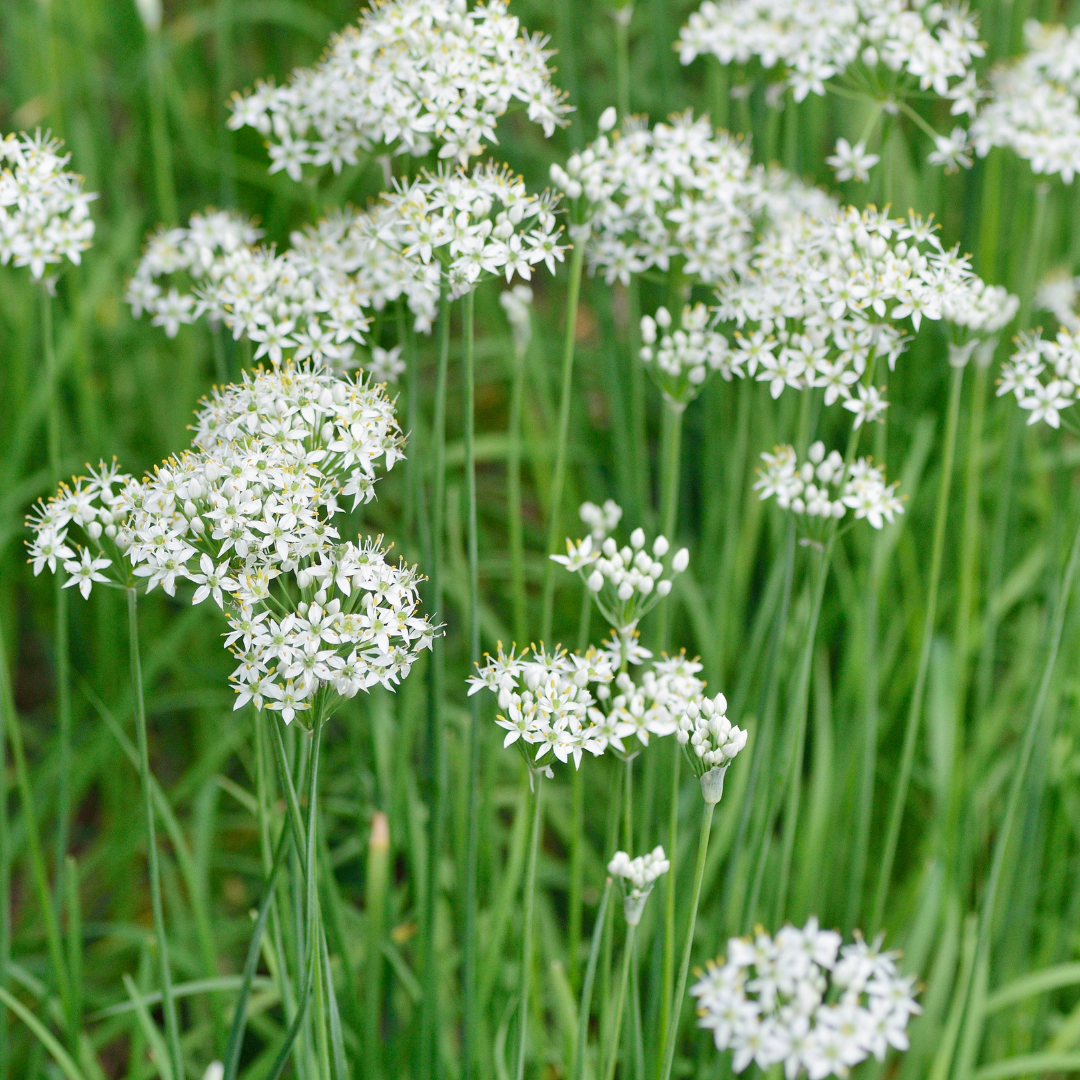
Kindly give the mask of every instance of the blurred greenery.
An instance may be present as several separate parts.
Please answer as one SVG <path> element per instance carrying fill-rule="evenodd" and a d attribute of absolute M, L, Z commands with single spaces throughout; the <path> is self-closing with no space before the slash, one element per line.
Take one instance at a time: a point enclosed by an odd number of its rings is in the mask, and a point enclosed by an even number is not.
<path fill-rule="evenodd" d="M 133 0 L 5 0 L 0 6 L 0 130 L 48 128 L 65 139 L 88 190 L 97 191 L 95 247 L 60 276 L 56 314 L 65 474 L 112 454 L 134 473 L 185 445 L 192 410 L 215 376 L 215 341 L 202 324 L 172 339 L 132 317 L 121 296 L 148 229 L 173 213 L 230 205 L 256 217 L 272 242 L 331 207 L 374 198 L 384 180 L 374 160 L 310 184 L 270 175 L 257 136 L 224 127 L 227 94 L 316 59 L 329 33 L 357 17 L 357 5 L 329 0 L 167 1 L 160 35 L 147 34 Z M 967 375 L 930 684 L 884 925 L 926 984 L 910 1054 L 885 1070 L 909 1080 L 926 1074 L 962 1017 L 972 925 L 1030 701 L 1041 672 L 1048 614 L 1080 509 L 1075 493 L 1080 444 L 1067 434 L 1025 428 L 1014 403 Z M 839 546 L 819 628 L 794 884 L 783 917 L 866 926 L 918 657 L 949 370 L 943 340 L 924 335 L 889 378 L 890 414 L 873 450 L 911 498 L 901 521 L 878 536 L 854 529 Z M 425 682 L 419 671 L 395 697 L 376 692 L 335 716 L 324 766 L 328 925 L 354 1076 L 412 1075 L 417 1037 L 417 904 L 426 872 Z M 263 881 L 253 808 L 254 716 L 233 711 L 216 613 L 156 593 L 143 605 L 142 628 L 153 768 L 175 824 L 161 826 L 166 904 L 177 984 L 239 973 Z M 798 553 L 787 634 L 773 653 L 767 644 L 779 597 L 784 521 L 751 492 L 754 461 L 796 426 L 791 394 L 774 403 L 763 386 L 714 380 L 687 413 L 679 516 L 692 567 L 676 591 L 673 639 L 701 656 L 711 689 L 727 692 L 735 720 L 757 733 L 763 706 L 782 720 L 808 609 L 808 562 Z M 73 854 L 77 861 L 84 1019 L 103 1076 L 137 1078 L 157 1073 L 123 984 L 154 988 L 144 837 L 138 815 L 122 598 L 103 589 L 70 605 L 75 736 Z M 0 598 L 4 641 L 51 873 L 61 876 L 53 840 L 58 783 L 51 583 L 24 565 L 22 515 L 49 487 L 38 291 L 24 270 L 0 268 Z M 1007 856 L 993 933 L 991 992 L 1028 973 L 1080 959 L 1080 697 L 1078 612 L 1068 610 L 1061 656 Z M 884 150 L 893 206 L 937 215 L 947 243 L 961 242 L 985 277 L 1020 294 L 1029 325 L 1033 288 L 1048 267 L 1080 268 L 1080 201 L 1056 180 L 1042 196 L 1025 162 L 995 156 L 954 177 L 925 166 L 925 136 L 894 125 Z M 631 106 L 656 118 L 691 106 L 752 137 L 755 154 L 827 186 L 826 147 L 862 128 L 858 104 L 820 98 L 769 110 L 755 73 L 679 64 L 671 45 L 692 3 L 640 0 L 631 23 Z M 647 448 L 632 446 L 627 417 L 630 311 L 625 290 L 588 280 L 578 321 L 566 529 L 580 500 L 619 500 L 630 522 L 655 519 L 654 495 L 634 487 L 634 454 L 657 463 L 660 412 L 651 396 Z M 527 781 L 492 723 L 483 749 L 480 878 L 484 1077 L 505 1076 L 526 828 Z M 448 565 L 450 814 L 438 916 L 443 1074 L 459 1075 L 459 951 L 466 808 L 465 597 L 459 385 L 451 379 Z M 588 139 L 614 94 L 613 21 L 601 0 L 515 0 L 513 10 L 558 47 L 558 80 L 578 109 L 569 128 L 548 142 L 519 115 L 504 119 L 495 152 L 543 187 L 548 165 Z M 773 925 L 777 821 L 764 815 L 783 774 L 767 761 L 748 802 L 749 756 L 732 773 L 715 828 L 699 922 L 698 963 L 758 921 Z M 477 296 L 480 549 L 484 648 L 512 637 L 505 487 L 506 426 L 513 351 L 494 285 Z M 569 1071 L 580 959 L 567 956 L 570 771 L 550 785 L 544 820 L 531 1074 L 553 1079 Z M 539 280 L 525 413 L 525 527 L 531 616 L 538 617 L 563 315 L 564 281 Z M 983 1063 L 1047 1049 L 1064 1055 L 1080 1045 L 1080 974 L 1000 1004 L 971 1052 Z M 41 918 L 26 861 L 26 829 L 9 767 L 12 962 L 3 981 L 45 1021 L 56 1020 Z M 613 841 L 614 764 L 603 760 L 585 768 L 585 921 L 589 932 Z M 185 1050 L 193 1077 L 223 1051 L 233 985 L 183 998 Z M 1071 20 L 1079 6 L 1046 0 L 985 0 L 978 5 L 992 60 L 1017 49 L 1024 17 Z M 370 956 L 367 856 L 372 814 L 389 815 L 392 857 L 383 956 Z M 670 748 L 657 743 L 641 758 L 641 850 L 665 841 Z M 971 480 L 980 476 L 973 629 L 957 656 L 960 531 Z M 404 470 L 395 470 L 361 521 L 418 559 L 419 538 L 403 532 Z M 276 1000 L 256 994 L 243 1075 L 264 1076 L 282 1027 Z M 5 1067 L 11 1077 L 53 1075 L 39 1042 L 8 1013 Z M 866 874 L 852 873 L 866 731 L 877 733 Z M 638 931 L 642 1000 L 656 1008 L 662 934 L 656 903 Z M 687 1021 L 675 1069 L 680 1075 L 721 1076 L 727 1066 Z M 576 643 L 581 595 L 575 583 L 558 593 L 557 637 Z M 426 346 L 419 427 L 412 444 L 423 468 L 435 359 Z M 686 782 L 679 887 L 690 872 L 697 796 Z M 380 1022 L 364 1023 L 366 979 L 385 962 Z M 987 396 L 984 434 L 968 441 L 974 387 Z M 778 699 L 760 699 L 767 664 L 780 665 Z M 882 202 L 884 179 L 869 190 L 846 186 L 843 197 Z M 656 1014 L 645 1012 L 646 1051 L 656 1054 Z M 168 162 L 152 136 L 162 102 Z M 1033 229 L 1036 199 L 1045 198 L 1046 227 Z M 730 97 L 731 80 L 753 84 L 749 97 Z M 643 284 L 645 310 L 661 300 Z M 390 316 L 375 334 L 393 340 Z"/>

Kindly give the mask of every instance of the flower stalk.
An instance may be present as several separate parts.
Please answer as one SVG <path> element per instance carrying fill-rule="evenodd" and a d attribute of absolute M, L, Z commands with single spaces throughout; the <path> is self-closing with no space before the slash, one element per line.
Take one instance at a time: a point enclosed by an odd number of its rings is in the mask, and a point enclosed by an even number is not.
<path fill-rule="evenodd" d="M 519 1002 L 519 1041 L 515 1072 L 516 1080 L 523 1080 L 525 1069 L 528 1033 L 529 999 L 534 948 L 535 899 L 537 861 L 540 842 L 542 816 L 541 812 L 544 769 L 531 769 L 530 774 L 533 802 L 533 813 L 524 891 L 524 909 L 522 933 L 522 960 Z M 590 956 L 590 965 L 594 967 Z"/>

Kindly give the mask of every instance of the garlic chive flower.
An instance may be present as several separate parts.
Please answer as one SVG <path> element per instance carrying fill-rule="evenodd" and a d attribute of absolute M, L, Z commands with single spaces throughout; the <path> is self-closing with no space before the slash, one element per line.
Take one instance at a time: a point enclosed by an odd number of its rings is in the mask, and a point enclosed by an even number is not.
<path fill-rule="evenodd" d="M 801 930 L 786 924 L 773 938 L 759 927 L 753 938 L 731 938 L 728 943 L 728 958 L 708 963 L 706 972 L 689 992 L 698 1000 L 699 1026 L 711 1031 L 717 1050 L 731 1050 L 733 1072 L 742 1073 L 753 1063 L 763 1072 L 783 1064 L 785 1080 L 795 1080 L 803 1074 L 814 1080 L 835 1076 L 844 1080 L 854 1067 L 871 1056 L 882 1062 L 890 1049 L 908 1050 L 907 1026 L 911 1018 L 923 1011 L 915 999 L 915 979 L 900 974 L 897 953 L 882 951 L 883 934 L 868 945 L 858 934 L 854 942 L 843 946 L 840 934 L 822 929 L 812 916 Z"/>
<path fill-rule="evenodd" d="M 614 678 L 608 657 L 604 652 L 591 648 L 582 655 L 557 648 L 551 652 L 534 648 L 531 659 L 526 659 L 528 651 L 504 653 L 500 642 L 496 657 L 487 656 L 486 662 L 468 682 L 470 696 L 485 689 L 496 693 L 500 710 L 496 723 L 505 730 L 504 747 L 518 745 L 530 770 L 542 770 L 550 775 L 550 764 L 544 760 L 549 752 L 564 764 L 572 758 L 578 768 L 585 750 L 597 757 L 604 752 L 607 743 L 593 734 L 595 725 L 589 714 L 597 702 L 589 686 L 601 689 Z"/>
<path fill-rule="evenodd" d="M 1025 43 L 1028 51 L 990 73 L 991 92 L 989 100 L 981 106 L 971 126 L 971 139 L 979 156 L 984 158 L 994 146 L 1007 147 L 1028 163 L 1035 174 L 1059 175 L 1069 185 L 1080 168 L 1080 69 L 1076 59 L 1080 43 L 1080 27 L 1049 26 L 1029 19 L 1024 26 Z"/>
<path fill-rule="evenodd" d="M 712 697 L 703 696 L 690 702 L 678 722 L 676 737 L 700 782 L 703 796 L 706 802 L 715 804 L 721 799 L 726 771 L 729 764 L 746 745 L 747 731 L 730 723 L 727 717 L 727 701 L 725 695 L 719 693 Z"/>
<path fill-rule="evenodd" d="M 601 135 L 587 148 L 551 170 L 552 182 L 568 196 L 572 220 L 592 230 L 586 257 L 591 272 L 601 272 L 608 283 L 628 283 L 630 275 L 655 270 L 666 273 L 675 261 L 687 278 L 713 282 L 746 259 L 764 198 L 761 171 L 751 165 L 749 149 L 742 141 L 712 127 L 708 119 L 685 112 L 649 128 L 644 118 L 625 120 L 620 131 Z"/>
<path fill-rule="evenodd" d="M 599 544 L 616 529 L 623 515 L 623 510 L 613 499 L 607 499 L 601 507 L 589 501 L 582 503 L 579 509 L 579 516 L 581 520 L 590 530 L 593 541 Z"/>
<path fill-rule="evenodd" d="M 63 142 L 38 131 L 32 136 L 25 133 L 6 135 L 0 142 L 0 264 L 14 263 L 16 267 L 29 267 L 33 277 L 40 281 L 48 266 L 60 263 L 65 257 L 77 266 L 81 261 L 81 254 L 90 248 L 95 228 L 88 206 L 98 195 L 83 192 L 83 177 L 66 170 L 71 155 L 63 153 Z"/>
<path fill-rule="evenodd" d="M 1080 331 L 1080 277 L 1074 277 L 1067 268 L 1062 267 L 1046 275 L 1036 292 L 1033 303 L 1035 308 L 1050 312 L 1061 326 L 1073 332 Z"/>
<path fill-rule="evenodd" d="M 527 353 L 532 334 L 532 322 L 531 317 L 533 298 L 533 291 L 528 285 L 518 284 L 500 293 L 499 299 L 510 325 L 516 355 L 522 357 Z"/>
<path fill-rule="evenodd" d="M 761 455 L 764 465 L 754 486 L 763 500 L 775 497 L 780 508 L 806 518 L 810 529 L 820 532 L 823 527 L 814 523 L 842 519 L 851 509 L 856 519 L 866 519 L 873 528 L 881 530 L 887 520 L 891 524 L 895 515 L 904 513 L 903 503 L 896 494 L 898 483 L 886 485 L 884 471 L 874 466 L 870 458 L 861 458 L 845 469 L 843 458 L 835 449 L 826 455 L 824 444 L 818 440 L 808 448 L 806 460 L 800 465 L 793 446 L 782 446 Z"/>
<path fill-rule="evenodd" d="M 999 396 L 1012 392 L 1021 408 L 1029 412 L 1027 423 L 1032 425 L 1042 421 L 1056 429 L 1061 425 L 1061 412 L 1075 404 L 1080 393 L 1080 329 L 1063 326 L 1054 339 L 1043 339 L 1038 332 L 1023 332 L 1016 339 L 1016 348 L 1009 360 L 1003 364 L 997 392 Z"/>
<path fill-rule="evenodd" d="M 826 157 L 825 162 L 835 171 L 837 182 L 854 181 L 860 183 L 868 183 L 870 178 L 870 170 L 881 160 L 878 154 L 867 153 L 864 141 L 859 141 L 853 147 L 845 138 L 838 138 L 833 156 Z"/>
<path fill-rule="evenodd" d="M 640 356 L 664 397 L 676 408 L 684 407 L 698 395 L 710 374 L 718 369 L 729 382 L 733 376 L 728 361 L 729 346 L 725 337 L 710 327 L 711 315 L 704 303 L 684 306 L 678 327 L 673 327 L 672 316 L 665 307 L 660 307 L 654 316 L 642 316 L 640 327 L 642 346 Z"/>
<path fill-rule="evenodd" d="M 33 536 L 27 541 L 28 557 L 36 577 L 45 569 L 66 576 L 64 587 L 77 586 L 84 599 L 88 598 L 95 583 L 124 585 L 129 583 L 130 567 L 124 565 L 125 533 L 121 531 L 137 497 L 138 483 L 130 475 L 120 472 L 114 461 L 88 470 L 90 476 L 73 478 L 71 484 L 62 483 L 54 496 L 37 504 L 25 521 Z"/>
<path fill-rule="evenodd" d="M 787 388 L 802 390 L 812 387 L 824 389 L 825 405 L 856 399 L 851 409 L 869 421 L 882 402 L 867 387 L 861 392 L 854 387 L 879 358 L 893 368 L 910 341 L 909 328 L 918 334 L 925 320 L 947 324 L 950 336 L 960 342 L 997 332 L 1013 318 L 1018 303 L 1004 288 L 987 285 L 971 271 L 970 261 L 956 249 L 944 249 L 934 224 L 912 213 L 907 219 L 892 219 L 883 211 L 846 207 L 819 219 L 804 217 L 764 236 L 755 249 L 748 271 L 730 275 L 717 290 L 716 325 L 728 335 L 732 347 L 727 360 L 733 374 L 767 382 L 775 399 Z"/>
<path fill-rule="evenodd" d="M 647 666 L 635 679 L 625 669 L 618 672 L 611 686 L 602 684 L 596 691 L 597 702 L 589 711 L 591 744 L 595 752 L 611 751 L 624 760 L 631 760 L 649 743 L 650 737 L 664 737 L 676 733 L 685 718 L 701 705 L 706 684 L 698 677 L 703 665 L 681 652 L 673 657 L 664 657 Z M 621 662 L 621 640 L 614 636 L 605 646 L 611 669 L 616 670 Z M 651 654 L 643 650 L 631 661 L 639 665 L 651 658 Z"/>
<path fill-rule="evenodd" d="M 272 172 L 282 171 L 298 182 L 305 167 L 331 166 L 335 172 L 357 163 L 362 153 L 405 153 L 422 158 L 437 145 L 439 156 L 463 163 L 495 141 L 496 121 L 515 105 L 525 106 L 529 119 L 541 126 L 547 138 L 567 122 L 566 96 L 552 84 L 546 38 L 521 31 L 519 20 L 510 14 L 506 0 L 493 0 L 470 9 L 464 0 L 375 0 L 357 24 L 332 38 L 322 59 L 314 67 L 295 70 L 285 86 L 262 83 L 246 95 L 234 95 L 230 128 L 252 127 L 267 138 Z"/>
<path fill-rule="evenodd" d="M 152 236 L 126 294 L 135 316 L 151 313 L 153 325 L 162 326 L 169 337 L 175 337 L 181 325 L 191 324 L 205 314 L 213 321 L 223 321 L 237 340 L 244 336 L 256 345 L 254 358 L 280 363 L 285 356 L 322 361 L 348 368 L 356 345 L 363 341 L 370 321 L 362 309 L 371 303 L 369 295 L 337 266 L 296 249 L 279 254 L 272 248 L 251 246 L 259 233 L 241 218 L 228 212 L 193 216 L 187 229 L 160 230 Z"/>
<path fill-rule="evenodd" d="M 896 114 L 907 98 L 918 99 L 931 94 L 952 101 L 952 115 L 974 114 L 977 100 L 975 61 L 985 53 L 973 15 L 960 3 L 926 3 L 921 0 L 896 0 L 884 6 L 875 0 L 706 0 L 680 31 L 678 47 L 682 64 L 689 64 L 699 55 L 712 54 L 724 65 L 758 60 L 779 94 L 790 88 L 796 103 L 811 93 L 824 96 L 828 83 L 846 95 L 859 95 L 875 103 L 879 110 Z M 844 154 L 838 144 L 835 167 L 856 180 L 876 163 L 877 155 Z"/>
<path fill-rule="evenodd" d="M 442 267 L 447 274 L 453 299 L 462 296 L 486 278 L 501 276 L 509 283 L 515 276 L 530 281 L 534 267 L 542 263 L 554 274 L 556 262 L 562 262 L 566 248 L 558 242 L 563 229 L 555 223 L 558 198 L 549 193 L 529 195 L 523 179 L 505 167 L 488 161 L 468 172 L 460 168 L 423 173 L 410 183 L 399 183 L 393 192 L 383 193 L 383 214 L 376 230 L 377 239 L 401 251 L 404 257 L 424 266 Z"/>
<path fill-rule="evenodd" d="M 649 896 L 656 881 L 670 870 L 670 864 L 661 845 L 648 854 L 631 859 L 627 852 L 617 851 L 606 867 L 610 875 L 621 880 L 624 891 L 624 914 L 628 925 L 635 926 L 639 923 Z"/>
<path fill-rule="evenodd" d="M 578 542 L 567 539 L 567 555 L 551 555 L 552 560 L 561 564 L 569 571 L 578 574 L 592 593 L 601 612 L 621 637 L 632 633 L 640 619 L 671 591 L 673 579 L 688 567 L 689 551 L 683 547 L 665 564 L 671 546 L 665 537 L 659 535 L 647 551 L 644 531 L 638 528 L 631 534 L 629 544 L 619 547 L 611 535 L 598 544 L 591 534 Z"/>

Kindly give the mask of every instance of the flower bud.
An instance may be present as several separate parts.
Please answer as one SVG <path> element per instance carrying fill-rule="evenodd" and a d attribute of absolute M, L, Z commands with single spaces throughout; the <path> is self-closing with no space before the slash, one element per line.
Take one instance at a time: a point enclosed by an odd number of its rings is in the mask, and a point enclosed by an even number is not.
<path fill-rule="evenodd" d="M 99 539 L 103 530 L 101 523 L 97 521 L 93 521 L 87 525 L 86 530 L 90 537 L 95 540 Z"/>
<path fill-rule="evenodd" d="M 617 119 L 617 112 L 614 106 L 610 106 L 602 112 L 598 122 L 598 130 L 602 133 L 606 133 L 611 130 L 615 126 Z"/>
<path fill-rule="evenodd" d="M 670 593 L 672 586 L 672 581 L 665 579 L 657 583 L 656 588 L 656 592 L 659 597 L 665 597 Z"/>
<path fill-rule="evenodd" d="M 653 555 L 658 558 L 662 558 L 666 554 L 669 549 L 669 542 L 662 534 L 655 539 L 652 549 Z"/>
<path fill-rule="evenodd" d="M 689 561 L 689 554 L 688 549 L 684 547 L 676 553 L 672 561 L 672 568 L 675 573 L 682 573 L 687 569 Z"/>
<path fill-rule="evenodd" d="M 623 601 L 629 600 L 632 596 L 634 591 L 634 586 L 628 581 L 624 581 L 620 586 L 618 590 L 618 598 Z"/>
<path fill-rule="evenodd" d="M 117 532 L 117 527 L 113 524 L 109 524 L 104 528 L 105 535 L 111 539 L 115 539 Z"/>
<path fill-rule="evenodd" d="M 593 592 L 598 592 L 603 588 L 604 580 L 603 576 L 599 570 L 594 570 L 587 580 L 587 587 Z"/>

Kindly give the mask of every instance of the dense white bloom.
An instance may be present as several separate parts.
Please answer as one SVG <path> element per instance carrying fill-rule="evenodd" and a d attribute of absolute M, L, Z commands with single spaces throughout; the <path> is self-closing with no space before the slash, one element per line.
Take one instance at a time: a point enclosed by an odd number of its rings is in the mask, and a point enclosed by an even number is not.
<path fill-rule="evenodd" d="M 1080 166 L 1080 27 L 1044 25 L 1032 20 L 1025 23 L 1024 32 L 1028 51 L 1016 60 L 1002 66 L 991 74 L 992 96 L 980 109 L 971 126 L 971 138 L 977 153 L 984 157 L 993 146 L 1008 147 L 1030 163 L 1033 173 L 1059 175 L 1069 184 Z"/>
<path fill-rule="evenodd" d="M 600 507 L 588 500 L 579 507 L 579 516 L 581 520 L 591 531 L 591 537 L 595 544 L 601 544 L 617 527 L 623 515 L 623 510 L 614 500 L 608 499 Z"/>
<path fill-rule="evenodd" d="M 65 257 L 78 266 L 83 252 L 91 246 L 95 225 L 89 214 L 89 203 L 98 196 L 82 191 L 82 177 L 66 170 L 71 154 L 63 154 L 63 143 L 37 131 L 33 137 L 25 133 L 10 134 L 0 140 L 0 163 L 5 163 L 0 173 L 0 263 L 29 267 L 34 278 L 41 279 L 47 266 L 58 263 Z"/>
<path fill-rule="evenodd" d="M 866 184 L 869 180 L 869 171 L 881 160 L 879 155 L 866 152 L 865 143 L 861 141 L 852 146 L 843 138 L 838 138 L 833 156 L 826 157 L 826 162 L 835 170 L 837 180 L 841 182 L 852 180 Z"/>
<path fill-rule="evenodd" d="M 401 358 L 402 346 L 398 345 L 387 350 L 377 346 L 373 347 L 371 360 L 363 365 L 364 369 L 369 373 L 375 382 L 383 382 L 396 385 L 407 366 L 405 360 Z"/>
<path fill-rule="evenodd" d="M 1063 326 L 1053 340 L 1043 339 L 1038 332 L 1023 332 L 1016 338 L 1016 348 L 1010 359 L 1003 365 L 998 390 L 999 396 L 1011 391 L 1022 409 L 1029 410 L 1028 425 L 1042 421 L 1057 429 L 1061 424 L 1061 411 L 1072 406 L 1080 395 L 1080 329 Z"/>
<path fill-rule="evenodd" d="M 914 0 L 707 0 L 680 31 L 679 47 L 682 63 L 689 64 L 700 54 L 714 54 L 722 64 L 745 64 L 756 57 L 765 69 L 775 68 L 800 102 L 811 92 L 823 96 L 826 82 L 846 73 L 846 83 L 880 98 L 902 96 L 909 83 L 943 97 L 953 97 L 962 81 L 972 73 L 974 60 L 984 54 L 975 22 L 965 6 L 953 3 L 928 3 Z"/>
<path fill-rule="evenodd" d="M 968 134 L 963 127 L 955 126 L 949 136 L 939 135 L 935 136 L 935 149 L 929 154 L 927 159 L 930 164 L 943 166 L 946 173 L 956 172 L 961 168 L 971 168 L 972 160 L 970 155 L 971 147 Z"/>
<path fill-rule="evenodd" d="M 918 333 L 924 320 L 945 321 L 959 339 L 995 333 L 1012 319 L 1018 304 L 1003 288 L 985 285 L 957 249 L 944 250 L 932 224 L 912 214 L 906 219 L 892 219 L 884 212 L 846 207 L 819 219 L 804 217 L 765 236 L 756 247 L 748 270 L 728 276 L 718 290 L 717 322 L 731 335 L 732 347 L 726 361 L 732 373 L 768 382 L 774 398 L 786 389 L 823 388 L 826 405 L 853 398 L 854 386 L 880 358 L 892 368 L 910 340 L 905 331 L 908 325 Z"/>
<path fill-rule="evenodd" d="M 570 158 L 566 167 L 552 166 L 552 181 L 568 196 L 575 221 L 589 239 L 587 255 L 591 272 L 601 271 L 609 284 L 655 268 L 666 273 L 675 259 L 686 276 L 710 282 L 744 261 L 753 239 L 756 217 L 764 211 L 763 171 L 752 166 L 748 147 L 739 139 L 713 129 L 706 117 L 695 119 L 689 110 L 651 128 L 643 117 L 626 120 L 619 131 L 601 135 L 590 146 Z"/>
<path fill-rule="evenodd" d="M 465 0 L 375 0 L 357 25 L 333 37 L 322 59 L 313 68 L 297 69 L 284 87 L 260 83 L 254 91 L 234 98 L 230 127 L 252 126 L 268 139 L 272 173 L 281 170 L 300 181 L 304 166 L 331 166 L 338 173 L 343 164 L 355 164 L 361 152 L 406 153 L 422 157 L 438 144 L 440 156 L 465 161 L 496 141 L 496 121 L 516 102 L 525 106 L 530 120 L 541 125 L 548 138 L 569 112 L 562 93 L 552 85 L 546 38 L 520 31 L 519 19 L 509 14 L 507 0 L 493 0 L 469 10 Z"/>
<path fill-rule="evenodd" d="M 1080 313 L 1078 309 L 1080 298 L 1080 277 L 1073 277 L 1066 268 L 1060 268 L 1046 276 L 1041 283 L 1034 297 L 1034 308 L 1051 312 L 1056 320 L 1065 328 L 1074 332 L 1080 331 Z"/>
<path fill-rule="evenodd" d="M 648 552 L 644 531 L 638 527 L 631 535 L 629 543 L 620 548 L 613 537 L 608 536 L 601 541 L 591 534 L 576 542 L 567 538 L 567 555 L 552 555 L 551 559 L 580 576 L 594 596 L 600 611 L 620 636 L 631 634 L 641 618 L 670 592 L 674 578 L 686 569 L 689 559 L 688 549 L 681 549 L 664 565 L 671 546 L 665 537 L 657 536 Z"/>
<path fill-rule="evenodd" d="M 729 345 L 723 335 L 710 328 L 711 314 L 703 303 L 684 306 L 678 327 L 673 327 L 672 317 L 665 307 L 659 308 L 654 317 L 646 315 L 641 319 L 641 339 L 644 344 L 639 354 L 664 397 L 675 406 L 684 406 L 695 398 L 711 373 L 719 370 L 729 382 L 733 375 L 728 361 Z"/>
<path fill-rule="evenodd" d="M 516 276 L 529 281 L 533 268 L 542 262 L 554 274 L 556 262 L 562 262 L 566 248 L 558 243 L 562 230 L 556 223 L 557 198 L 546 192 L 538 196 L 529 194 L 523 179 L 505 167 L 488 161 L 469 172 L 459 168 L 422 173 L 410 183 L 401 183 L 383 196 L 384 212 L 376 223 L 376 239 L 402 252 L 404 257 L 429 268 L 445 267 L 453 298 L 463 295 L 485 278 L 502 275 L 508 283 Z"/>
<path fill-rule="evenodd" d="M 709 963 L 707 972 L 689 991 L 699 1002 L 700 1026 L 712 1031 L 716 1048 L 733 1052 L 732 1068 L 740 1074 L 752 1063 L 764 1072 L 782 1063 L 786 1080 L 794 1080 L 804 1072 L 812 1080 L 822 1080 L 831 1075 L 846 1079 L 853 1067 L 871 1056 L 882 1062 L 890 1048 L 908 1049 L 907 1025 L 912 1016 L 922 1012 L 914 997 L 914 979 L 900 974 L 895 953 L 881 951 L 882 935 L 869 945 L 861 937 L 842 947 L 839 933 L 822 930 L 813 916 L 801 930 L 787 924 L 773 938 L 760 929 L 753 939 L 730 938 L 727 959 Z"/>
<path fill-rule="evenodd" d="M 528 285 L 519 284 L 500 293 L 500 302 L 511 328 L 516 354 L 521 358 L 527 352 L 532 333 L 532 325 L 531 316 L 533 297 L 532 289 Z"/>
<path fill-rule="evenodd" d="M 638 925 L 646 902 L 656 881 L 670 869 L 670 862 L 666 857 L 663 847 L 658 846 L 648 854 L 631 859 L 626 852 L 618 851 L 610 861 L 607 868 L 609 875 L 621 879 L 624 890 L 624 913 L 628 925 Z"/>
<path fill-rule="evenodd" d="M 497 693 L 500 710 L 496 723 L 505 730 L 504 748 L 517 743 L 531 768 L 537 768 L 549 751 L 564 764 L 572 757 L 577 768 L 585 750 L 597 756 L 603 753 L 606 744 L 598 741 L 591 732 L 594 725 L 589 715 L 597 700 L 588 687 L 602 688 L 614 678 L 606 652 L 590 648 L 585 654 L 569 653 L 559 648 L 548 654 L 543 648 L 533 650 L 532 658 L 527 660 L 528 649 L 517 656 L 514 650 L 505 655 L 500 642 L 496 658 L 488 656 L 486 662 L 468 682 L 470 696 L 484 689 Z M 528 756 L 533 745 L 537 748 L 534 757 Z"/>
<path fill-rule="evenodd" d="M 869 458 L 861 458 L 845 469 L 843 457 L 835 450 L 826 455 L 824 444 L 819 440 L 808 448 L 807 459 L 800 466 L 793 446 L 782 446 L 761 455 L 764 465 L 754 486 L 763 501 L 774 496 L 781 508 L 811 519 L 842 519 L 849 509 L 854 511 L 856 519 L 866 518 L 875 529 L 881 529 L 886 521 L 892 523 L 895 514 L 903 513 L 903 501 L 895 494 L 899 484 L 886 485 L 884 471 L 874 466 Z"/>
<path fill-rule="evenodd" d="M 260 369 L 237 384 L 216 390 L 197 415 L 193 450 L 170 458 L 139 482 L 104 466 L 37 509 L 28 521 L 35 534 L 29 550 L 36 572 L 60 558 L 85 595 L 107 567 L 118 585 L 161 588 L 171 596 L 185 579 L 195 584 L 194 604 L 210 599 L 226 611 L 230 628 L 226 643 L 240 664 L 232 675 L 239 707 L 250 701 L 280 712 L 287 723 L 323 699 L 330 708 L 333 694 L 346 698 L 379 682 L 390 688 L 407 674 L 419 650 L 430 645 L 435 630 L 419 612 L 417 571 L 388 561 L 380 539 L 342 543 L 333 521 L 350 495 L 355 505 L 373 498 L 376 465 L 390 468 L 402 455 L 403 440 L 385 392 L 364 379 L 339 379 L 317 362 L 286 362 L 270 371 Z M 77 523 L 87 538 L 79 561 L 67 545 L 67 530 Z"/>
<path fill-rule="evenodd" d="M 728 703 L 724 694 L 720 693 L 712 697 L 702 696 L 688 703 L 686 711 L 678 721 L 677 740 L 685 749 L 687 757 L 702 782 L 702 789 L 707 801 L 718 802 L 722 792 L 723 776 L 730 761 L 745 747 L 747 739 L 746 731 L 730 723 L 726 715 Z"/>

